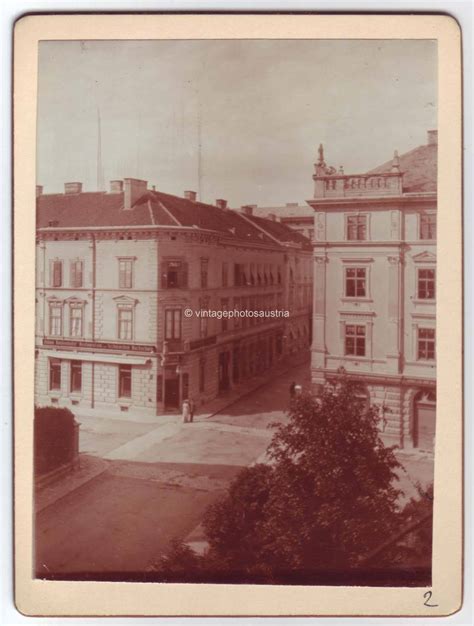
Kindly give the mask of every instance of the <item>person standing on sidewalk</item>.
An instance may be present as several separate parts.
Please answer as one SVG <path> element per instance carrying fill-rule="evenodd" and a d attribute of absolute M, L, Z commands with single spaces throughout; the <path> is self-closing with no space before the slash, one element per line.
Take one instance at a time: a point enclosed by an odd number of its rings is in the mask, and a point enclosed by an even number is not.
<path fill-rule="evenodd" d="M 190 422 L 193 422 L 194 418 L 194 411 L 195 407 L 194 402 L 191 398 L 189 401 L 190 415 Z"/>
<path fill-rule="evenodd" d="M 187 423 L 191 421 L 191 412 L 190 403 L 188 399 L 185 399 L 183 402 L 182 409 L 182 413 L 183 423 Z"/>
<path fill-rule="evenodd" d="M 295 394 L 296 383 L 293 381 L 291 384 L 289 389 L 290 399 L 291 400 L 294 398 Z"/>

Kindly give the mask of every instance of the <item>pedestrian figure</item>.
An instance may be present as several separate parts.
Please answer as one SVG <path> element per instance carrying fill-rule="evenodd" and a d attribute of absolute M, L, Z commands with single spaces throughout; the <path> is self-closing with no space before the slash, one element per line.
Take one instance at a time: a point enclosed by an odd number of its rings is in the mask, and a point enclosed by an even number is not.
<path fill-rule="evenodd" d="M 299 385 L 296 385 L 294 390 L 295 396 L 300 396 L 302 393 L 302 386 L 298 384 Z"/>
<path fill-rule="evenodd" d="M 190 414 L 190 422 L 193 422 L 194 416 L 194 407 L 195 409 L 194 403 L 192 399 L 189 400 Z"/>
<path fill-rule="evenodd" d="M 293 381 L 290 386 L 289 391 L 290 395 L 290 399 L 293 399 L 295 395 L 295 393 L 296 383 Z"/>
<path fill-rule="evenodd" d="M 189 400 L 185 399 L 183 402 L 182 409 L 182 414 L 183 422 L 187 423 L 192 420 L 191 419 L 191 415 L 190 404 Z"/>

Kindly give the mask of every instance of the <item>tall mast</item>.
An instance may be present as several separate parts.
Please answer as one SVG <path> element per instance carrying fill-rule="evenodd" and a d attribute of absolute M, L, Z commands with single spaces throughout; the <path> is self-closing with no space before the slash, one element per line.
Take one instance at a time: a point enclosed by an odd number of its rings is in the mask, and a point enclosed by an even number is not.
<path fill-rule="evenodd" d="M 98 107 L 97 112 L 97 191 L 105 191 L 103 168 L 102 163 L 102 150 L 101 127 L 101 122 L 100 111 Z"/>

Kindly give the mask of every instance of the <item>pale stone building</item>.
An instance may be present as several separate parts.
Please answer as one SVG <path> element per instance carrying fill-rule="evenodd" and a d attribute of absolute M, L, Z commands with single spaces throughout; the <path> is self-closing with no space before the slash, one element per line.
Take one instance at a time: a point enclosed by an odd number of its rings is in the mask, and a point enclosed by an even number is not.
<path fill-rule="evenodd" d="M 37 189 L 36 361 L 36 403 L 82 408 L 156 415 L 179 407 L 184 398 L 189 397 L 198 405 L 234 388 L 245 390 L 249 380 L 258 375 L 268 374 L 292 352 L 308 350 L 311 341 L 312 249 L 307 239 L 281 224 L 254 216 L 250 207 L 238 212 L 227 208 L 225 200 L 216 200 L 216 206 L 199 203 L 194 192 L 185 192 L 184 199 L 149 189 L 145 181 L 129 179 L 112 181 L 109 193 L 83 192 L 81 183 L 66 183 L 64 194 L 45 194 L 39 185 Z M 198 317 L 195 312 L 201 310 L 289 310 L 289 317 L 234 318 Z"/>
<path fill-rule="evenodd" d="M 315 213 L 312 378 L 315 387 L 334 375 L 340 367 L 364 382 L 370 402 L 387 407 L 384 435 L 388 441 L 407 449 L 432 450 L 435 430 L 436 398 L 436 221 L 437 199 L 437 131 L 429 131 L 427 144 L 400 156 L 368 173 L 357 175 L 345 174 L 326 165 L 321 146 L 314 174 L 314 198 L 308 201 Z"/>

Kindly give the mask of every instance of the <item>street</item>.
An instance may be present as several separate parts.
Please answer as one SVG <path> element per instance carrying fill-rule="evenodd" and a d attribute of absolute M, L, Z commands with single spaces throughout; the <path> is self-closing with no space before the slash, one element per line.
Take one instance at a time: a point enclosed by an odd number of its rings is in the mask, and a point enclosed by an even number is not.
<path fill-rule="evenodd" d="M 142 571 L 163 553 L 173 537 L 185 537 L 198 525 L 207 506 L 222 494 L 228 484 L 241 468 L 259 459 L 264 453 L 272 435 L 269 423 L 284 420 L 292 380 L 308 383 L 308 366 L 303 364 L 278 377 L 211 417 L 201 417 L 198 413 L 193 423 L 183 424 L 179 416 L 143 421 L 132 421 L 129 415 L 125 418 L 77 416 L 81 423 L 80 446 L 86 463 L 89 456 L 101 457 L 107 461 L 106 470 L 98 476 L 39 512 L 37 518 L 36 559 L 38 575 L 64 574 L 93 572 Z"/>
<path fill-rule="evenodd" d="M 308 367 L 305 363 L 274 379 L 212 416 L 197 414 L 194 423 L 183 424 L 179 415 L 136 421 L 130 417 L 105 417 L 77 416 L 81 423 L 80 442 L 83 466 L 99 456 L 105 469 L 97 476 L 40 510 L 37 516 L 36 557 L 38 575 L 71 575 L 84 576 L 88 573 L 140 572 L 146 569 L 163 554 L 174 537 L 185 538 L 199 525 L 206 507 L 223 494 L 228 484 L 241 468 L 263 459 L 272 435 L 269 423 L 284 420 L 292 380 L 308 385 Z M 408 497 L 415 494 L 415 480 L 425 485 L 431 480 L 432 460 L 401 457 L 406 471 L 400 472 L 400 485 Z"/>

